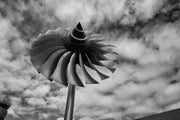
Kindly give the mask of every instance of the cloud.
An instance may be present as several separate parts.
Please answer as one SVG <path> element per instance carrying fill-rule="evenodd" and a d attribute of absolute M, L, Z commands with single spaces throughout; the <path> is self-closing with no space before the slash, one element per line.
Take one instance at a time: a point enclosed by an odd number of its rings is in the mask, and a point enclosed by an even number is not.
<path fill-rule="evenodd" d="M 1 46 L 1 50 L 0 54 L 4 59 L 8 59 L 8 58 L 12 57 L 12 56 L 11 52 L 7 49 L 8 47 L 8 42 L 5 40 L 11 37 L 13 36 L 11 35 L 14 31 L 12 26 L 11 25 L 10 21 L 1 17 L 0 16 L 0 20 L 1 24 L 0 26 L 1 32 L 0 31 Z M 11 34 L 8 34 L 9 33 Z"/>
<path fill-rule="evenodd" d="M 93 120 L 93 119 L 86 117 L 82 118 L 79 120 Z"/>
<path fill-rule="evenodd" d="M 56 120 L 64 120 L 64 118 L 59 118 Z"/>
<path fill-rule="evenodd" d="M 28 104 L 36 107 L 41 106 L 45 106 L 46 104 L 45 100 L 42 98 L 27 98 L 26 100 Z"/>
<path fill-rule="evenodd" d="M 156 99 L 157 102 L 160 106 L 165 107 L 169 105 L 170 104 L 177 103 L 179 100 L 180 98 L 176 95 L 178 94 L 180 90 L 179 89 L 179 83 L 177 84 L 168 86 L 163 90 L 165 91 L 162 91 L 158 92 Z"/>
<path fill-rule="evenodd" d="M 159 12 L 163 6 L 164 4 L 167 0 L 155 1 L 157 0 L 144 0 L 140 1 L 134 0 L 133 2 L 135 10 L 136 10 L 136 13 L 135 14 L 139 17 L 141 17 L 138 19 L 143 20 L 147 20 L 153 18 L 155 14 Z"/>
<path fill-rule="evenodd" d="M 144 0 L 140 1 L 134 0 L 120 0 L 122 1 L 116 0 L 113 1 L 109 0 L 99 1 L 95 0 L 87 1 L 82 1 L 72 0 L 69 2 L 63 0 L 59 1 L 55 1 L 55 0 L 52 1 L 46 0 L 45 3 L 47 6 L 54 10 L 55 14 L 60 20 L 64 21 L 68 24 L 72 24 L 75 22 L 81 21 L 85 27 L 91 25 L 91 23 L 95 24 L 95 26 L 100 26 L 98 25 L 104 24 L 105 20 L 112 22 L 112 23 L 118 21 L 123 24 L 133 24 L 138 20 L 147 20 L 153 17 L 161 8 L 166 1 L 166 0 L 161 1 L 151 0 Z M 74 21 L 68 20 L 70 21 L 66 21 L 67 19 L 71 19 Z"/>
<path fill-rule="evenodd" d="M 30 62 L 28 55 L 28 49 L 39 33 L 43 33 L 48 29 L 53 29 L 59 27 L 74 27 L 78 21 L 82 21 L 84 29 L 93 29 L 94 32 L 101 33 L 103 37 L 107 38 L 105 44 L 114 44 L 113 50 L 120 54 L 117 56 L 113 56 L 114 63 L 107 63 L 118 70 L 108 79 L 104 81 L 100 81 L 100 85 L 88 85 L 84 88 L 77 87 L 76 92 L 76 96 L 74 118 L 82 120 L 107 119 L 121 119 L 127 117 L 135 118 L 179 107 L 179 80 L 180 76 L 179 71 L 180 56 L 179 51 L 180 47 L 179 40 L 179 22 L 172 10 L 176 8 L 176 5 L 167 5 L 168 0 L 157 1 L 155 0 L 107 0 L 99 1 L 95 0 L 83 1 L 72 0 L 68 1 L 63 0 L 57 1 L 58 0 L 35 1 L 32 0 L 28 2 L 21 1 L 16 4 L 13 2 L 1 2 L 0 10 L 2 7 L 5 13 L 1 12 L 0 23 L 0 67 L 1 65 L 0 74 L 0 90 L 1 96 L 9 99 L 12 104 L 9 110 L 9 114 L 19 119 L 23 118 L 30 119 L 54 119 L 61 120 L 64 112 L 66 102 L 67 88 L 54 82 L 50 82 L 35 70 Z M 174 22 L 170 22 L 171 16 L 174 16 Z M 100 68 L 104 73 L 111 74 Z"/>
<path fill-rule="evenodd" d="M 30 97 L 28 96 L 37 97 L 42 97 L 46 95 L 50 90 L 50 86 L 42 84 L 42 85 L 35 86 L 35 88 L 25 90 L 23 93 L 23 96 L 27 96 Z"/>
<path fill-rule="evenodd" d="M 126 39 L 128 38 L 124 39 L 119 38 L 119 40 L 116 44 L 116 45 L 119 44 L 116 48 L 116 50 L 115 48 L 116 52 L 123 56 L 124 56 L 130 59 L 137 59 L 141 58 L 144 53 L 145 53 L 147 48 L 146 47 L 141 41 L 132 40 Z"/>

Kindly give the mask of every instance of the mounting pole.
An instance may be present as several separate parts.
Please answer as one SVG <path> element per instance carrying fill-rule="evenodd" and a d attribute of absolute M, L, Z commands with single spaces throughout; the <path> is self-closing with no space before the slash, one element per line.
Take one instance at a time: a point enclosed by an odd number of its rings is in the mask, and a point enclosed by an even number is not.
<path fill-rule="evenodd" d="M 66 105 L 65 112 L 64 120 L 73 120 L 73 114 L 74 104 L 75 94 L 75 90 L 76 86 L 74 85 L 69 84 L 68 87 L 68 93 Z"/>

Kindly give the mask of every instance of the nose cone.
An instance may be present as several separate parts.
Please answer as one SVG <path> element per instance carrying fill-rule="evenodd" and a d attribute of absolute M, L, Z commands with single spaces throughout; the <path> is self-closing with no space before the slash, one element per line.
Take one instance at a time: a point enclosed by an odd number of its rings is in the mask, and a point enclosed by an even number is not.
<path fill-rule="evenodd" d="M 75 28 L 73 30 L 70 35 L 70 36 L 69 40 L 74 43 L 79 44 L 84 43 L 86 39 L 86 35 L 84 31 L 80 22 L 79 22 Z"/>
<path fill-rule="evenodd" d="M 10 106 L 10 104 L 8 102 L 4 101 L 0 101 L 0 120 L 4 120 L 7 115 L 7 110 Z"/>

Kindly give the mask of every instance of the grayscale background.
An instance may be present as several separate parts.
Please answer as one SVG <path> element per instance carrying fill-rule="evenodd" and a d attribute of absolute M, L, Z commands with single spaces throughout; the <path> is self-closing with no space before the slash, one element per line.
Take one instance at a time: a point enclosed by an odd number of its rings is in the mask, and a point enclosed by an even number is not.
<path fill-rule="evenodd" d="M 130 120 L 133 118 L 137 118 L 174 109 L 180 107 L 180 74 L 179 70 L 180 66 L 180 0 L 0 0 L 0 99 L 5 99 L 10 101 L 11 103 L 6 120 L 63 120 L 67 92 L 67 88 L 54 82 L 50 82 L 36 71 L 33 67 L 29 59 L 28 49 L 35 40 L 39 33 L 43 33 L 50 29 L 55 29 L 59 27 L 68 28 L 73 28 L 80 20 L 85 30 L 90 30 L 96 33 L 100 33 L 107 39 L 105 43 L 115 45 L 114 49 L 120 56 L 109 56 L 114 62 L 107 63 L 118 70 L 112 75 L 109 79 L 102 81 L 97 85 L 88 85 L 84 88 L 77 87 L 74 114 L 74 120 Z M 98 76 L 94 75 L 95 79 Z"/>

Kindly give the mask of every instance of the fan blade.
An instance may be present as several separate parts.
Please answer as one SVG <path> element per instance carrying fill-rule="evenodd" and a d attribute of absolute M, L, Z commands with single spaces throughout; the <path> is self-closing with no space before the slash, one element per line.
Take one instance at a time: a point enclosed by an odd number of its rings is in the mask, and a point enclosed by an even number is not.
<path fill-rule="evenodd" d="M 91 62 L 94 64 L 105 67 L 111 71 L 113 74 L 115 72 L 115 68 L 112 68 L 105 65 L 98 60 L 97 57 L 92 54 L 93 57 L 90 58 Z"/>
<path fill-rule="evenodd" d="M 37 47 L 31 48 L 29 52 L 31 57 L 37 56 L 37 55 L 42 53 L 43 52 L 47 49 L 51 47 L 60 46 L 58 47 L 64 48 L 62 43 L 49 42 L 47 43 Z"/>
<path fill-rule="evenodd" d="M 99 53 L 101 52 L 95 49 L 93 50 L 96 51 L 91 54 L 95 54 L 93 55 L 97 57 L 97 59 L 102 60 L 107 60 L 109 59 L 102 54 L 104 53 Z"/>
<path fill-rule="evenodd" d="M 38 36 L 38 39 L 44 35 L 42 34 L 41 32 Z"/>
<path fill-rule="evenodd" d="M 86 50 L 87 53 L 88 51 L 88 54 L 92 54 L 92 56 L 97 56 L 95 57 L 99 60 L 110 60 L 108 58 L 103 55 L 109 53 L 107 51 L 100 48 L 92 47 L 88 47 Z"/>
<path fill-rule="evenodd" d="M 76 69 L 76 59 L 77 53 L 74 53 L 71 58 L 68 66 L 68 83 L 70 84 L 79 86 L 84 87 L 84 86 L 81 80 L 77 74 Z"/>
<path fill-rule="evenodd" d="M 60 50 L 59 50 L 52 54 L 44 64 L 42 64 L 42 65 L 38 71 L 42 73 L 45 77 L 49 78 L 49 77 L 54 71 L 56 67 L 61 56 L 66 52 L 68 51 L 66 49 L 62 49 Z"/>
<path fill-rule="evenodd" d="M 111 51 L 109 52 L 108 53 L 116 55 L 120 55 L 116 52 Z"/>
<path fill-rule="evenodd" d="M 33 43 L 31 47 L 34 48 L 32 47 L 37 47 L 42 45 L 43 44 L 47 43 L 48 42 L 57 42 L 57 43 L 61 42 L 59 43 L 64 42 L 63 37 L 57 34 L 46 35 L 42 35 L 42 33 L 38 38 L 38 40 Z"/>
<path fill-rule="evenodd" d="M 71 52 L 66 52 L 60 59 L 57 66 L 56 67 L 55 71 L 53 73 L 50 77 L 50 79 L 62 84 L 66 86 L 68 85 L 67 80 L 68 82 L 67 75 L 67 68 L 69 60 L 72 54 Z"/>
<path fill-rule="evenodd" d="M 36 56 L 30 58 L 31 61 L 35 68 L 39 68 L 47 59 L 51 54 L 60 49 L 62 48 L 58 46 L 54 46 L 56 47 L 52 47 L 46 50 L 42 53 Z"/>
<path fill-rule="evenodd" d="M 61 28 L 58 28 L 53 31 L 57 33 L 62 33 L 66 31 Z"/>
<path fill-rule="evenodd" d="M 81 53 L 80 52 L 79 57 L 80 65 L 85 76 L 86 83 L 89 84 L 98 84 L 98 82 L 93 78 L 92 78 L 86 70 L 84 65 Z"/>
<path fill-rule="evenodd" d="M 96 49 L 96 47 L 101 48 L 106 47 L 106 45 L 99 43 L 97 42 L 99 41 L 93 40 L 89 41 L 88 42 L 89 46 L 91 47 L 95 47 Z"/>
<path fill-rule="evenodd" d="M 89 42 L 96 42 L 96 43 L 100 42 L 104 42 L 106 40 L 103 38 L 98 38 L 98 40 L 91 38 L 90 38 Z"/>
<path fill-rule="evenodd" d="M 91 67 L 91 68 L 95 70 L 101 79 L 102 80 L 109 78 L 110 77 L 106 75 L 97 70 L 96 68 L 92 63 L 88 57 L 87 54 L 85 54 L 86 58 L 89 63 L 89 64 Z"/>
<path fill-rule="evenodd" d="M 45 34 L 47 35 L 50 34 L 54 34 L 55 33 L 54 30 L 49 29 Z M 56 34 L 57 34 L 57 33 L 56 32 Z"/>
<path fill-rule="evenodd" d="M 106 44 L 102 44 L 98 42 L 101 42 L 106 41 L 102 39 L 101 40 L 97 39 L 99 40 L 91 40 L 90 38 L 89 43 L 94 44 L 98 44 L 98 46 L 103 47 L 115 47 L 114 45 Z"/>

